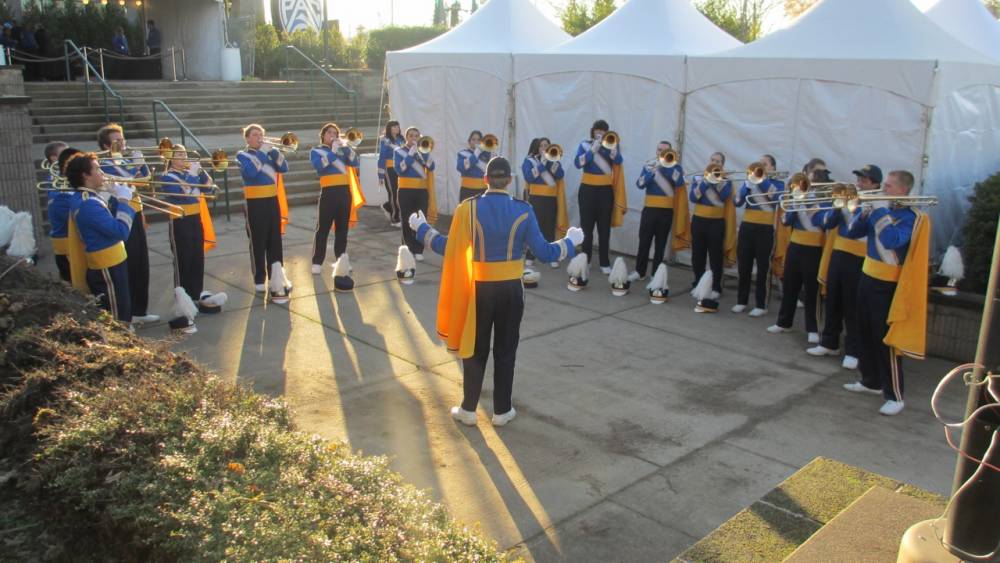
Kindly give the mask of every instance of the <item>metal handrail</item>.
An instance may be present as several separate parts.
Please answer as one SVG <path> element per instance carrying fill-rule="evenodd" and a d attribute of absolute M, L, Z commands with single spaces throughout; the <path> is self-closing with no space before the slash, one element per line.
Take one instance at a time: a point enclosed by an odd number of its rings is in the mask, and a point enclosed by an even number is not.
<path fill-rule="evenodd" d="M 335 77 L 329 73 L 320 65 L 294 45 L 285 45 L 285 64 L 287 70 L 288 66 L 288 51 L 292 51 L 298 54 L 316 70 L 317 70 L 337 87 L 353 99 L 354 119 L 355 126 L 357 126 L 359 113 L 358 110 L 358 96 L 356 91 L 347 87 Z M 312 82 L 310 82 L 310 95 L 312 95 Z"/>
<path fill-rule="evenodd" d="M 161 99 L 152 99 L 154 135 L 154 139 L 160 139 L 157 114 L 158 108 L 162 108 L 173 121 L 177 124 L 180 129 L 181 135 L 181 144 L 187 146 L 186 137 L 189 136 L 205 155 L 210 156 L 211 152 L 197 136 L 187 127 L 176 113 Z M 228 170 L 223 170 L 222 173 L 224 197 L 226 205 L 225 213 L 227 221 L 231 220 L 230 205 L 230 194 L 228 180 Z M 213 169 L 210 173 L 214 183 L 216 173 Z M 217 205 L 218 200 L 213 200 L 213 211 Z"/>
<path fill-rule="evenodd" d="M 90 104 L 89 88 L 91 71 L 103 87 L 103 94 L 105 121 L 109 122 L 111 121 L 108 103 L 108 97 L 109 95 L 116 99 L 118 104 L 119 122 L 124 121 L 124 97 L 114 91 L 111 87 L 89 61 L 85 53 L 70 39 L 64 40 L 64 48 L 66 75 L 67 82 L 72 80 L 69 51 L 71 47 L 84 63 L 85 77 L 85 88 L 87 104 Z"/>

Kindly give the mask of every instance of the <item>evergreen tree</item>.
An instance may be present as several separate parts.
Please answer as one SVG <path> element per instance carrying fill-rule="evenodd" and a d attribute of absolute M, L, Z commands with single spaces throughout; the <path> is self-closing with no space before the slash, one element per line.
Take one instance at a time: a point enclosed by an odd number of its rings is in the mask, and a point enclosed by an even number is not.
<path fill-rule="evenodd" d="M 446 25 L 446 17 L 444 5 L 444 0 L 435 0 L 432 25 L 438 27 L 438 26 L 443 27 Z"/>
<path fill-rule="evenodd" d="M 472 0 L 470 11 L 471 13 L 475 13 L 478 9 L 478 5 L 477 0 Z"/>
<path fill-rule="evenodd" d="M 450 13 L 450 27 L 456 27 L 459 23 L 459 14 L 461 10 L 461 6 L 458 0 L 455 0 L 449 9 Z"/>
<path fill-rule="evenodd" d="M 592 10 L 591 22 L 591 26 L 596 25 L 616 10 L 615 0 L 595 0 Z"/>

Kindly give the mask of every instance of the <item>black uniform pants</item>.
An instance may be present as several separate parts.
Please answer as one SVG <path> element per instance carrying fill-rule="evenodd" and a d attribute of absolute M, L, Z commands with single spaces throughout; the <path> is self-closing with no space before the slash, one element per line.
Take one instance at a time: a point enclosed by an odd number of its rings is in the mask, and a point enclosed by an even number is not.
<path fill-rule="evenodd" d="M 826 284 L 826 295 L 824 315 L 824 324 L 821 345 L 829 349 L 838 350 L 841 330 L 845 330 L 845 355 L 859 357 L 857 303 L 857 290 L 864 259 L 848 252 L 834 250 L 831 255 Z"/>
<path fill-rule="evenodd" d="M 474 188 L 460 187 L 459 202 L 465 201 L 465 200 L 482 194 L 487 190 L 484 188 Z"/>
<path fill-rule="evenodd" d="M 60 279 L 68 283 L 71 283 L 71 270 L 68 255 L 56 254 L 54 258 L 58 271 Z"/>
<path fill-rule="evenodd" d="M 596 225 L 598 235 L 599 255 L 599 263 L 601 267 L 610 267 L 610 234 L 612 214 L 614 206 L 614 194 L 612 186 L 595 186 L 581 183 L 578 194 L 578 200 L 581 223 L 584 234 L 584 240 L 582 244 L 582 252 L 588 256 L 588 264 L 591 260 L 593 247 L 593 232 Z"/>
<path fill-rule="evenodd" d="M 416 238 L 416 233 L 409 227 L 409 218 L 411 214 L 420 211 L 427 213 L 429 202 L 428 194 L 426 190 L 421 188 L 406 188 L 399 190 L 398 195 L 399 207 L 402 223 L 402 241 L 409 249 L 413 254 L 422 254 L 424 249 L 423 243 Z"/>
<path fill-rule="evenodd" d="M 113 314 L 116 320 L 130 324 L 132 319 L 131 304 L 131 299 L 129 291 L 128 269 L 126 261 L 112 267 L 98 270 L 88 269 L 86 275 L 86 281 L 91 293 L 97 297 L 101 307 Z"/>
<path fill-rule="evenodd" d="M 653 262 L 651 276 L 663 261 L 673 219 L 673 209 L 667 208 L 644 207 L 641 213 L 639 232 L 639 242 L 637 254 L 635 271 L 642 277 L 646 276 L 649 259 L 649 250 L 655 239 Z"/>
<path fill-rule="evenodd" d="M 169 234 L 172 252 L 174 257 L 174 287 L 182 287 L 192 300 L 198 301 L 203 290 L 204 278 L 204 238 L 202 224 L 200 215 L 191 215 L 171 220 L 169 224 Z"/>
<path fill-rule="evenodd" d="M 756 262 L 757 271 L 755 291 L 755 308 L 766 309 L 769 280 L 769 270 L 774 244 L 774 227 L 770 225 L 743 222 L 740 227 L 737 246 L 738 274 L 738 289 L 737 304 L 747 305 L 749 301 L 750 288 L 753 268 Z"/>
<path fill-rule="evenodd" d="M 806 328 L 808 333 L 818 332 L 817 313 L 817 303 L 819 287 L 817 277 L 823 248 L 803 245 L 794 242 L 789 244 L 788 250 L 786 255 L 782 288 L 782 298 L 777 323 L 778 327 L 791 328 L 793 324 L 799 295 L 804 286 L 803 298 Z"/>
<path fill-rule="evenodd" d="M 388 199 L 382 206 L 384 210 L 390 214 L 392 223 L 400 223 L 400 213 L 398 201 L 398 176 L 394 168 L 386 168 L 385 177 L 385 187 Z"/>
<path fill-rule="evenodd" d="M 862 273 L 858 283 L 856 300 L 859 319 L 859 366 L 862 384 L 871 389 L 881 389 L 886 400 L 903 401 L 903 373 L 900 359 L 883 341 L 889 329 L 887 319 L 897 284 L 876 279 Z"/>
<path fill-rule="evenodd" d="M 318 203 L 318 216 L 314 239 L 312 261 L 313 265 L 321 265 L 325 260 L 329 235 L 332 225 L 334 229 L 334 250 L 335 258 L 339 258 L 346 250 L 348 237 L 350 213 L 352 202 L 349 186 L 332 186 L 322 189 Z"/>
<path fill-rule="evenodd" d="M 552 196 L 533 195 L 529 194 L 528 199 L 529 203 L 533 207 L 540 230 L 547 241 L 553 243 L 556 239 L 558 205 L 556 197 Z M 529 248 L 526 252 L 526 258 L 532 260 L 535 258 Z"/>
<path fill-rule="evenodd" d="M 280 209 L 277 196 L 273 197 L 247 199 L 244 206 L 246 221 L 246 227 L 250 243 L 251 263 L 251 270 L 255 284 L 263 284 L 268 278 L 270 265 L 276 262 L 283 262 Z"/>
<path fill-rule="evenodd" d="M 519 330 L 524 308 L 523 286 L 520 279 L 494 282 L 476 282 L 476 342 L 473 356 L 463 360 L 463 385 L 464 395 L 462 409 L 475 413 L 481 392 L 487 362 L 491 347 L 491 334 L 493 338 L 494 388 L 494 414 L 503 414 L 511 410 L 514 369 L 519 338 Z"/>
<path fill-rule="evenodd" d="M 723 273 L 725 222 L 723 218 L 710 218 L 694 216 L 691 222 L 692 250 L 691 260 L 695 278 L 692 285 L 696 285 L 706 270 L 706 258 L 713 274 L 712 290 L 721 293 Z"/>
<path fill-rule="evenodd" d="M 130 310 L 133 316 L 143 316 L 147 314 L 149 298 L 149 281 L 150 271 L 147 238 L 144 220 L 142 212 L 137 212 L 134 217 L 128 239 L 125 241 L 127 272 L 130 300 Z"/>

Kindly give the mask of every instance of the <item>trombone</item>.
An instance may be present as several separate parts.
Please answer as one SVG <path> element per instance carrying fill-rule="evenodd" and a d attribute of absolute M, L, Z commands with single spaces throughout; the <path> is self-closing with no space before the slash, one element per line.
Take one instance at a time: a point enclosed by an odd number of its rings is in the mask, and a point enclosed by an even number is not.
<path fill-rule="evenodd" d="M 480 149 L 484 152 L 494 153 L 498 150 L 500 145 L 499 140 L 496 135 L 489 133 L 484 135 L 479 145 Z"/>
<path fill-rule="evenodd" d="M 299 144 L 297 135 L 291 132 L 287 132 L 280 137 L 263 137 L 262 142 L 273 147 L 282 152 L 288 153 L 295 152 L 297 149 Z"/>
<path fill-rule="evenodd" d="M 613 131 L 609 131 L 602 137 L 601 141 L 601 145 L 605 148 L 609 150 L 613 150 L 617 147 L 620 142 L 620 135 Z"/>
<path fill-rule="evenodd" d="M 782 209 L 789 211 L 817 211 L 827 209 L 845 209 L 852 213 L 858 209 L 869 209 L 877 202 L 888 202 L 897 206 L 909 206 L 918 207 L 938 205 L 938 198 L 934 196 L 916 196 L 912 195 L 896 196 L 888 195 L 880 190 L 860 190 L 856 184 L 835 183 L 831 188 L 796 199 L 792 198 L 781 202 Z"/>
<path fill-rule="evenodd" d="M 352 148 L 356 148 L 362 144 L 364 137 L 363 131 L 355 127 L 350 127 L 340 139 Z"/>
<path fill-rule="evenodd" d="M 563 156 L 563 150 L 561 146 L 557 144 L 550 144 L 542 156 L 542 160 L 549 162 L 556 163 L 560 162 Z"/>
<path fill-rule="evenodd" d="M 645 167 L 651 169 L 658 165 L 665 168 L 671 168 L 677 165 L 679 161 L 679 156 L 677 152 L 670 148 L 664 149 L 658 152 L 657 157 L 646 162 Z"/>
<path fill-rule="evenodd" d="M 174 158 L 165 159 L 167 164 L 173 160 L 184 162 L 197 162 L 201 164 L 209 164 L 214 172 L 222 172 L 231 166 L 228 155 L 223 149 L 218 149 L 213 151 L 210 158 L 200 157 L 200 154 L 195 150 L 191 149 L 186 151 L 189 157 L 181 159 L 172 159 Z"/>
<path fill-rule="evenodd" d="M 417 143 L 417 150 L 422 154 L 427 155 L 433 150 L 434 146 L 434 141 L 432 137 L 428 136 L 421 136 Z"/>

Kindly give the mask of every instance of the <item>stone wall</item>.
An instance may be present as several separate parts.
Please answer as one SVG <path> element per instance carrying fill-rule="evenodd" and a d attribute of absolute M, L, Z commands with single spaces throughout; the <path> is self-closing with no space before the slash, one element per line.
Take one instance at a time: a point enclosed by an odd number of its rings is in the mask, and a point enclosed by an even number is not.
<path fill-rule="evenodd" d="M 36 180 L 30 140 L 31 122 L 28 112 L 29 97 L 2 95 L 0 99 L 0 204 L 6 205 L 15 212 L 27 211 L 32 214 L 36 240 L 40 249 L 48 247 L 47 237 L 43 237 L 40 198 L 35 186 Z"/>
<path fill-rule="evenodd" d="M 0 96 L 24 96 L 23 67 L 18 65 L 5 66 L 0 67 Z"/>
<path fill-rule="evenodd" d="M 929 296 L 927 330 L 927 354 L 958 362 L 971 362 L 975 357 L 978 338 L 983 312 L 984 296 L 961 293 L 954 297 L 946 297 L 935 294 Z M 987 356 L 987 366 L 1000 366 L 1000 308 L 995 308 L 997 314 L 993 320 Z"/>

